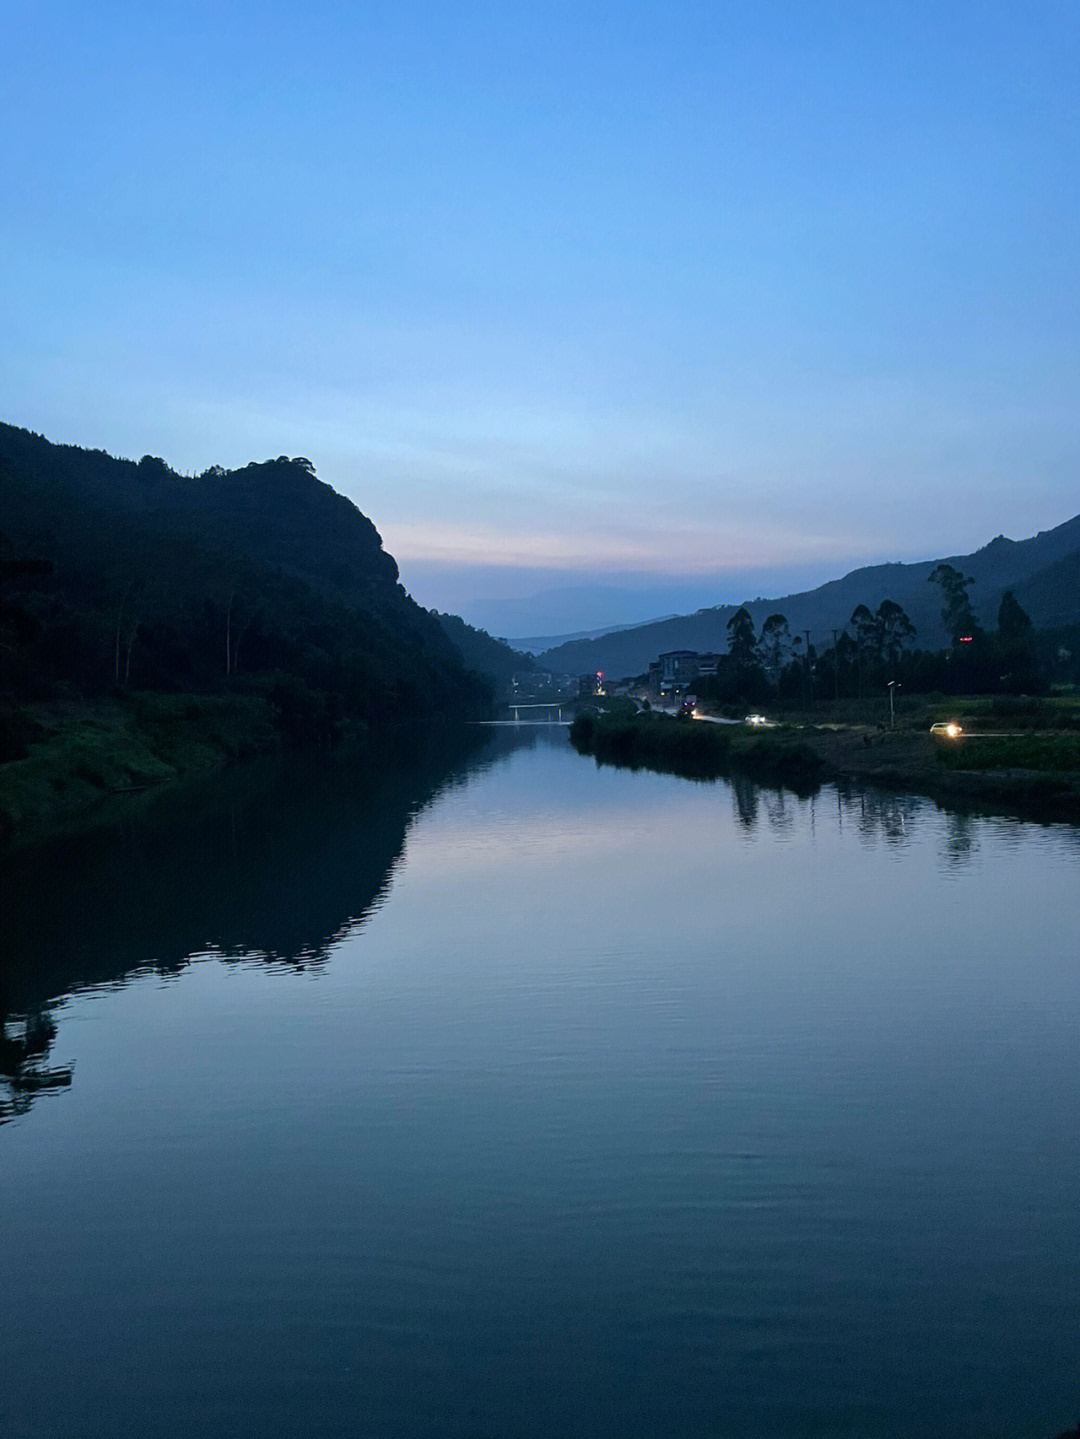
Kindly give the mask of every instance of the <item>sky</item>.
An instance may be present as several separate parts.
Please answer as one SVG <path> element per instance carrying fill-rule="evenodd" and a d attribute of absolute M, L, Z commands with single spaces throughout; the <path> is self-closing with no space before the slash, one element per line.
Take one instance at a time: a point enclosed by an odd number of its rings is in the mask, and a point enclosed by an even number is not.
<path fill-rule="evenodd" d="M 872 561 L 966 553 L 1001 532 L 1020 539 L 1080 512 L 1080 9 L 1067 3 L 824 2 L 600 3 L 337 3 L 6 0 L 0 59 L 0 418 L 63 441 L 131 457 L 158 454 L 182 472 L 299 454 L 373 519 L 415 597 L 504 633 L 581 628 L 800 588 Z"/>

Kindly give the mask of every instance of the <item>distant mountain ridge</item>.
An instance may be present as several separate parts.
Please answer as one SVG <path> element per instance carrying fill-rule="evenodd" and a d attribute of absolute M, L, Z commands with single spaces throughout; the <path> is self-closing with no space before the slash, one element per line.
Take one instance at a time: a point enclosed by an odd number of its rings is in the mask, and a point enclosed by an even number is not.
<path fill-rule="evenodd" d="M 560 634 L 507 639 L 506 643 L 518 650 L 534 655 L 542 653 L 557 646 L 575 641 L 597 639 L 621 631 L 659 623 L 669 619 L 680 618 L 677 614 L 671 613 L 648 620 L 629 624 L 621 624 L 597 627 L 593 629 Z"/>
<path fill-rule="evenodd" d="M 945 562 L 974 578 L 970 599 L 979 618 L 988 628 L 994 625 L 1003 590 L 1012 588 L 1038 629 L 1080 622 L 1080 514 L 1058 526 L 1019 542 L 999 536 L 972 554 L 911 563 L 888 563 L 861 568 L 812 590 L 771 599 L 759 598 L 745 602 L 757 628 L 771 613 L 784 613 L 793 634 L 809 631 L 811 644 L 832 643 L 832 630 L 843 630 L 859 603 L 875 609 L 885 598 L 902 605 L 917 630 L 917 646 L 936 649 L 946 642 L 940 614 L 942 606 L 940 591 L 927 582 L 936 565 Z M 538 664 L 557 672 L 589 674 L 598 670 L 613 676 L 637 675 L 661 652 L 677 649 L 724 652 L 727 648 L 726 624 L 739 607 L 733 604 L 701 609 L 695 613 L 558 645 L 538 655 Z"/>
<path fill-rule="evenodd" d="M 518 644 L 521 637 L 549 638 L 550 644 L 622 628 L 647 624 L 661 617 L 684 614 L 711 600 L 714 593 L 709 584 L 694 577 L 657 585 L 649 576 L 628 575 L 622 584 L 603 583 L 599 578 L 594 582 L 541 588 L 528 595 L 508 594 L 503 597 L 480 597 L 464 602 L 460 611 L 469 623 Z M 515 579 L 519 586 L 527 576 L 519 572 Z"/>

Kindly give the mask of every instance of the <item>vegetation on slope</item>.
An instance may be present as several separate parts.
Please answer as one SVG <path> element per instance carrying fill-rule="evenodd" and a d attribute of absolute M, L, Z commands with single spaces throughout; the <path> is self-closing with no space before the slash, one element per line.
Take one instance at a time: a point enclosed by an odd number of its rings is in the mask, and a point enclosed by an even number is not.
<path fill-rule="evenodd" d="M 19 700 L 102 695 L 117 689 L 212 693 L 231 688 L 266 693 L 285 683 L 309 692 L 311 718 L 328 730 L 345 721 L 377 725 L 404 712 L 474 710 L 483 700 L 439 624 L 407 595 L 373 525 L 350 502 L 316 479 L 307 460 L 282 458 L 231 472 L 213 469 L 195 478 L 183 477 L 152 456 L 134 463 L 46 441 L 23 430 L 0 425 L 0 528 L 5 548 L 3 683 L 6 696 Z"/>
<path fill-rule="evenodd" d="M 10 829 L 49 805 L 72 810 L 86 789 L 120 789 L 277 743 L 361 737 L 407 715 L 476 715 L 490 705 L 491 682 L 469 672 L 440 623 L 407 595 L 371 521 L 316 477 L 308 460 L 283 457 L 230 472 L 214 467 L 197 477 L 184 477 L 153 456 L 134 462 L 48 441 L 25 430 L 0 424 L 0 804 Z M 177 701 L 165 722 L 166 696 Z"/>
<path fill-rule="evenodd" d="M 104 702 L 52 707 L 36 707 L 32 716 L 24 716 L 25 736 L 22 755 L 0 765 L 0 844 L 28 843 L 73 821 L 78 826 L 106 797 L 133 794 L 168 781 L 198 776 L 219 769 L 224 763 L 277 749 L 282 745 L 282 731 L 272 708 L 261 697 L 230 694 L 212 696 L 166 695 L 143 692 Z"/>
<path fill-rule="evenodd" d="M 507 686 L 515 674 L 533 671 L 536 667 L 532 656 L 514 649 L 502 640 L 494 638 L 484 630 L 473 627 L 458 616 L 433 610 L 432 614 L 460 655 L 467 669 L 491 679 L 498 687 Z"/>

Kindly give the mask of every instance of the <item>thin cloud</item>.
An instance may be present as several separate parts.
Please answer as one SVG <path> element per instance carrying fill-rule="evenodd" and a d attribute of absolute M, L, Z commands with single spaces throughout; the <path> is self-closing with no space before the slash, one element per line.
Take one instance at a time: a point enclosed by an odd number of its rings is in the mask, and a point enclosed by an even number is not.
<path fill-rule="evenodd" d="M 721 569 L 736 572 L 784 562 L 841 561 L 848 552 L 847 537 L 791 531 L 755 532 L 682 527 L 633 533 L 520 529 L 486 524 L 402 523 L 383 525 L 384 541 L 399 561 L 453 564 L 482 569 L 514 566 L 526 569 L 607 572 L 632 570 L 642 574 L 711 574 Z"/>

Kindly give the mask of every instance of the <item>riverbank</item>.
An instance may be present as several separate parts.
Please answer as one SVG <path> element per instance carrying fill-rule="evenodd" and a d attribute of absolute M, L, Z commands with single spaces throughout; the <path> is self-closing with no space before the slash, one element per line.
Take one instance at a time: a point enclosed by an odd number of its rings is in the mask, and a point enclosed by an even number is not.
<path fill-rule="evenodd" d="M 993 737 L 976 735 L 951 741 L 923 732 L 818 727 L 797 731 L 822 762 L 822 776 L 892 788 L 915 790 L 937 799 L 989 810 L 1008 810 L 1030 818 L 1080 823 L 1080 768 L 1052 766 L 1054 748 L 1059 748 L 1066 763 L 1074 757 L 1071 736 L 1032 736 L 1015 742 L 1011 754 L 993 753 L 998 743 Z M 1012 762 L 995 763 L 1003 758 Z"/>
<path fill-rule="evenodd" d="M 570 732 L 578 752 L 591 754 L 601 763 L 657 769 L 703 780 L 735 772 L 807 793 L 826 780 L 913 790 L 950 803 L 983 810 L 1006 810 L 1028 818 L 1080 823 L 1080 737 L 1070 731 L 1009 736 L 1008 742 L 980 734 L 954 740 L 931 735 L 928 730 L 888 730 L 876 726 L 802 723 L 755 728 L 714 724 L 652 712 L 632 714 L 623 708 L 608 713 L 580 715 Z"/>
<path fill-rule="evenodd" d="M 431 713 L 421 716 L 407 714 L 376 729 L 348 716 L 328 725 L 319 714 L 311 715 L 308 695 L 284 684 L 266 694 L 191 695 L 133 694 L 96 701 L 74 700 L 0 711 L 0 853 L 9 854 L 126 825 L 135 815 L 184 802 L 182 797 L 224 783 L 226 771 L 252 768 L 253 761 L 281 762 L 297 773 L 335 771 L 351 777 L 388 768 L 432 767 L 432 754 L 450 757 L 468 753 L 477 743 L 472 723 L 464 716 Z"/>
<path fill-rule="evenodd" d="M 69 829 L 85 827 L 111 800 L 216 772 L 238 760 L 276 751 L 283 741 L 272 707 L 261 696 L 208 696 L 137 694 L 98 702 L 76 701 L 29 707 L 5 715 L 8 759 L 0 765 L 0 848 L 15 849 Z"/>
<path fill-rule="evenodd" d="M 598 715 L 586 711 L 576 718 L 570 729 L 570 741 L 579 752 L 592 754 L 599 762 L 634 768 L 648 768 L 698 779 L 712 779 L 737 771 L 769 783 L 783 784 L 797 791 L 811 792 L 819 781 L 822 761 L 800 737 L 787 731 L 752 731 L 733 726 L 701 723 L 656 712 L 633 713 L 621 707 Z"/>

